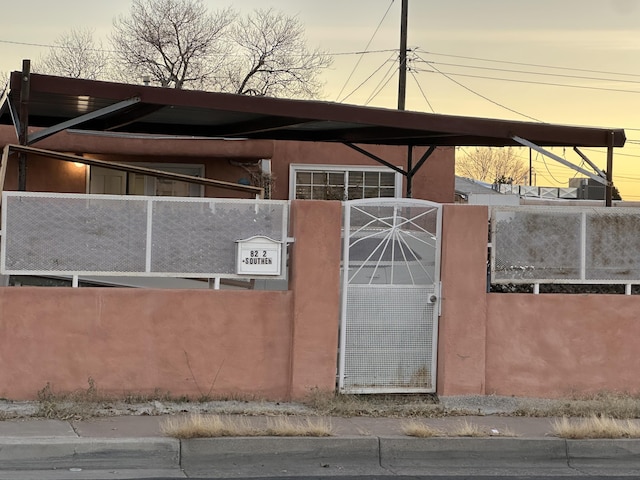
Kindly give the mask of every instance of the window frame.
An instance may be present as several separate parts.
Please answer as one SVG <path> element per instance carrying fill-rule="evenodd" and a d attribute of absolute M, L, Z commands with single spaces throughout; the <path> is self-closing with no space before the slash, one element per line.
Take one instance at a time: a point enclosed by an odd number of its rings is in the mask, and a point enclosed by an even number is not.
<path fill-rule="evenodd" d="M 385 166 L 359 165 L 312 164 L 293 163 L 289 167 L 289 200 L 296 200 L 296 174 L 301 171 L 333 173 L 334 172 L 344 173 L 355 172 L 393 173 L 394 177 L 394 197 L 381 197 L 384 198 L 402 198 L 403 175 Z M 344 187 L 348 197 L 348 174 L 347 176 Z"/>

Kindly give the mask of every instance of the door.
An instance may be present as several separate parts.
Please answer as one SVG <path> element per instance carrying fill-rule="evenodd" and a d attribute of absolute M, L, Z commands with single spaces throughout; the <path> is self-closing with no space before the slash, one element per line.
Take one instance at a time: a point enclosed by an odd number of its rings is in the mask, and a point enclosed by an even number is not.
<path fill-rule="evenodd" d="M 435 392 L 438 318 L 439 314 L 441 205 L 419 200 L 379 198 L 344 202 L 343 248 L 342 255 L 342 303 L 338 387 L 342 393 L 414 393 Z"/>

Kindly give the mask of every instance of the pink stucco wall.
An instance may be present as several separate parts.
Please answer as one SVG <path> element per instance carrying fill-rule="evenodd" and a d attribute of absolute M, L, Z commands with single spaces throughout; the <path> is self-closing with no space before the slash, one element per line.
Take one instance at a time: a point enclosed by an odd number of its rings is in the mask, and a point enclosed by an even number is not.
<path fill-rule="evenodd" d="M 437 390 L 440 395 L 485 394 L 486 296 L 487 208 L 482 206 L 456 205 L 445 205 L 443 210 L 441 278 L 442 284 L 442 302 L 439 326 Z"/>
<path fill-rule="evenodd" d="M 287 392 L 286 373 L 288 369 L 291 337 L 290 318 L 292 303 L 292 292 L 180 291 L 146 290 L 141 289 L 10 287 L 0 289 L 0 397 L 16 399 L 32 398 L 49 382 L 55 391 L 64 392 L 87 388 L 87 378 L 93 378 L 101 392 L 119 395 L 130 393 L 152 393 L 157 390 L 175 395 L 202 396 L 211 391 L 213 395 L 255 395 L 268 398 L 286 398 Z"/>
<path fill-rule="evenodd" d="M 602 391 L 640 393 L 640 359 L 638 341 L 640 337 L 640 297 L 619 295 L 515 294 L 494 294 L 488 294 L 487 327 L 486 394 L 546 397 L 561 397 L 576 393 L 593 393 Z"/>
<path fill-rule="evenodd" d="M 527 294 L 486 293 L 487 227 L 487 208 L 447 204 L 444 208 L 443 229 L 442 276 L 443 287 L 442 314 L 440 319 L 437 392 L 442 395 L 488 394 L 542 397 L 559 397 L 603 391 L 640 393 L 640 357 L 637 353 L 640 334 L 640 296 L 611 295 Z"/>
<path fill-rule="evenodd" d="M 15 399 L 32 399 L 48 382 L 57 393 L 87 388 L 90 376 L 102 393 L 114 394 L 167 392 L 175 396 L 242 396 L 280 400 L 305 397 L 312 388 L 331 390 L 335 383 L 337 347 L 340 251 L 339 247 L 341 211 L 339 202 L 292 202 L 292 234 L 295 239 L 290 255 L 292 289 L 285 291 L 154 290 L 150 289 L 14 287 L 0 288 L 0 397 Z"/>

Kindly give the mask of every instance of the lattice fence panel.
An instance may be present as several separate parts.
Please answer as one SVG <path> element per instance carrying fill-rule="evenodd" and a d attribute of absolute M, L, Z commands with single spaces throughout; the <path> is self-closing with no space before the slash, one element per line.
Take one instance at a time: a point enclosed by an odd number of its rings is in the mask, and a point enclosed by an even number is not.
<path fill-rule="evenodd" d="M 120 196 L 5 192 L 3 196 L 2 217 L 3 227 L 1 264 L 3 273 L 28 275 L 57 274 L 210 277 L 235 275 L 235 255 L 236 241 L 254 236 L 266 236 L 285 245 L 288 228 L 288 202 L 284 201 Z"/>
<path fill-rule="evenodd" d="M 491 282 L 496 283 L 640 283 L 640 208 L 619 208 L 543 207 L 522 206 L 518 207 L 493 207 L 492 214 Z"/>

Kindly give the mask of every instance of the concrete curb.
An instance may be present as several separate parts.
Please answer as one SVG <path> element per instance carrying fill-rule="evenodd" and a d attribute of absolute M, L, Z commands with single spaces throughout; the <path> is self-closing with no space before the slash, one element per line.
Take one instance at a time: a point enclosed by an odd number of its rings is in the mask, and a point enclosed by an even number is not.
<path fill-rule="evenodd" d="M 601 466 L 613 466 L 620 467 L 626 464 L 640 468 L 640 440 L 636 439 L 595 439 L 593 440 L 567 440 L 567 454 L 570 464 L 575 467 L 596 465 Z"/>
<path fill-rule="evenodd" d="M 182 469 L 192 475 L 215 469 L 216 476 L 237 476 L 249 472 L 265 475 L 296 474 L 378 474 L 391 472 L 430 471 L 453 468 L 462 469 L 514 469 L 519 468 L 557 470 L 585 467 L 592 468 L 612 466 L 640 470 L 640 439 L 605 440 L 566 440 L 558 438 L 415 438 L 400 436 L 345 436 L 341 437 L 235 437 L 181 440 L 157 437 L 139 438 L 0 438 L 0 472 L 12 470 L 42 470 L 80 468 L 84 469 L 177 470 Z"/>
<path fill-rule="evenodd" d="M 455 466 L 460 468 L 481 466 L 488 467 L 511 467 L 515 465 L 537 467 L 567 467 L 567 453 L 565 440 L 557 438 L 541 439 L 485 438 L 428 438 L 382 437 L 380 441 L 380 460 L 382 465 L 393 470 L 401 468 L 427 467 L 434 468 Z"/>
<path fill-rule="evenodd" d="M 289 475 L 302 474 L 310 475 L 322 473 L 326 474 L 330 471 L 357 471 L 361 474 L 382 472 L 379 465 L 379 441 L 377 437 L 323 437 L 319 438 L 305 437 L 239 437 L 235 438 L 221 438 L 182 440 L 182 450 L 181 467 L 191 475 L 197 475 L 202 472 L 211 472 L 211 467 L 215 466 L 215 476 L 241 476 L 243 471 L 254 473 L 258 470 L 261 475 L 276 475 L 284 473 Z M 247 465 L 247 458 L 251 458 L 251 464 Z"/>
<path fill-rule="evenodd" d="M 161 438 L 41 438 L 32 438 L 0 439 L 0 470 L 48 470 L 62 468 L 71 468 L 96 469 L 105 468 L 134 469 L 167 469 L 179 467 L 180 457 L 180 443 L 177 439 Z M 104 467 L 107 463 L 111 467 Z"/>

